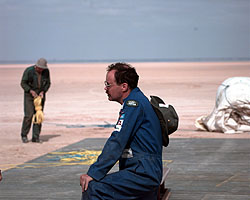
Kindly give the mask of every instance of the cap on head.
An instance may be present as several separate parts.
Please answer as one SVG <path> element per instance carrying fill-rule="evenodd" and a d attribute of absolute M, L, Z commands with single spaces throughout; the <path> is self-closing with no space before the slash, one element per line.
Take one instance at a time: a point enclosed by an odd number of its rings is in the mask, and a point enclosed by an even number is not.
<path fill-rule="evenodd" d="M 36 66 L 43 69 L 47 69 L 47 60 L 45 58 L 41 58 L 36 62 Z"/>

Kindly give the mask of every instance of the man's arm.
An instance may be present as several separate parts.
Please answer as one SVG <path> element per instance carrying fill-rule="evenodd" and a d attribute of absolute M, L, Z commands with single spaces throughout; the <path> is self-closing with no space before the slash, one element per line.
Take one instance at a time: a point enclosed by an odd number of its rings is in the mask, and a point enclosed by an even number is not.
<path fill-rule="evenodd" d="M 26 92 L 30 92 L 31 88 L 28 83 L 28 67 L 23 73 L 22 79 L 21 82 L 21 86 L 24 90 Z"/>
<path fill-rule="evenodd" d="M 45 94 L 48 90 L 49 89 L 51 84 L 50 79 L 50 74 L 48 68 L 47 71 L 46 70 L 44 77 L 45 75 L 45 79 L 43 85 L 44 83 L 43 89 L 44 90 L 40 92 L 39 95 L 43 100 Z"/>
<path fill-rule="evenodd" d="M 87 173 L 88 175 L 92 177 L 96 180 L 98 181 L 104 177 L 115 164 L 122 154 L 129 140 L 140 125 L 142 121 L 142 109 L 139 104 L 138 106 L 134 107 L 127 107 L 125 106 L 116 126 L 115 131 L 114 130 L 104 146 L 104 147 L 101 154 L 95 163 L 91 165 Z"/>
<path fill-rule="evenodd" d="M 51 84 L 50 75 L 49 69 L 47 69 L 46 74 L 46 82 L 43 88 L 44 88 L 44 93 L 46 93 L 50 87 Z"/>
<path fill-rule="evenodd" d="M 86 191 L 88 187 L 89 182 L 93 180 L 93 178 L 86 174 L 82 174 L 80 177 L 80 185 L 82 188 L 82 192 Z"/>

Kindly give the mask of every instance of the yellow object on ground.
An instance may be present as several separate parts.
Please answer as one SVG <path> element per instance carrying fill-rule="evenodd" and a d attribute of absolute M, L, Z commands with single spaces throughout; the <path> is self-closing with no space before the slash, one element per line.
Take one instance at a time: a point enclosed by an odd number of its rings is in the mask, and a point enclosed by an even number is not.
<path fill-rule="evenodd" d="M 44 116 L 42 109 L 42 98 L 39 96 L 34 99 L 34 104 L 36 113 L 33 116 L 33 120 L 32 120 L 34 124 L 41 124 L 43 122 Z"/>

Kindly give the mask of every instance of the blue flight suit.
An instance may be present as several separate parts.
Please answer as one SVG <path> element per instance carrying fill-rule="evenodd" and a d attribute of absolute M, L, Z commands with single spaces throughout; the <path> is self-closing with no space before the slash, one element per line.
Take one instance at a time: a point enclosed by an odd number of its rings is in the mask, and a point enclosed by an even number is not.
<path fill-rule="evenodd" d="M 124 99 L 123 107 L 120 112 L 119 118 L 114 130 L 105 145 L 101 154 L 95 163 L 91 165 L 87 173 L 90 176 L 95 180 L 89 182 L 88 190 L 82 194 L 82 200 L 88 199 L 94 200 L 99 199 L 120 200 L 133 199 L 153 200 L 157 198 L 157 190 L 162 178 L 162 139 L 160 123 L 150 103 L 145 95 L 141 92 L 139 88 L 135 88 L 131 92 L 128 97 Z M 115 165 L 119 159 L 119 171 L 108 174 L 111 168 Z"/>

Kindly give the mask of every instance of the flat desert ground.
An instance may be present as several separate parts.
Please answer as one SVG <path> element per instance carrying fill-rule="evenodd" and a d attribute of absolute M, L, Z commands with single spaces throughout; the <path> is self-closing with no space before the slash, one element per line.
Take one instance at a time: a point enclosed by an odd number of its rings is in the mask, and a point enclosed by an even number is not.
<path fill-rule="evenodd" d="M 0 169 L 6 170 L 60 148 L 87 138 L 108 138 L 114 128 L 105 128 L 94 125 L 115 124 L 116 122 L 121 105 L 115 102 L 109 102 L 104 90 L 104 83 L 106 72 L 106 68 L 111 63 L 77 63 L 49 64 L 52 84 L 47 94 L 47 99 L 44 112 L 44 121 L 41 134 L 42 143 L 34 143 L 30 142 L 26 144 L 22 143 L 20 135 L 21 127 L 23 116 L 23 89 L 19 86 L 24 69 L 32 64 L 16 64 L 0 65 L 0 109 L 1 113 L 0 118 Z M 136 69 L 140 77 L 139 86 L 146 96 L 155 95 L 162 97 L 166 103 L 174 105 L 180 118 L 179 127 L 178 131 L 170 136 L 170 143 L 172 138 L 243 138 L 250 139 L 250 133 L 248 132 L 237 134 L 228 134 L 212 132 L 198 131 L 195 126 L 195 120 L 200 116 L 210 114 L 214 108 L 216 92 L 219 85 L 226 79 L 230 77 L 243 76 L 250 76 L 250 62 L 182 62 L 178 63 L 164 62 L 151 63 L 131 63 Z M 31 139 L 31 130 L 27 138 Z"/>

